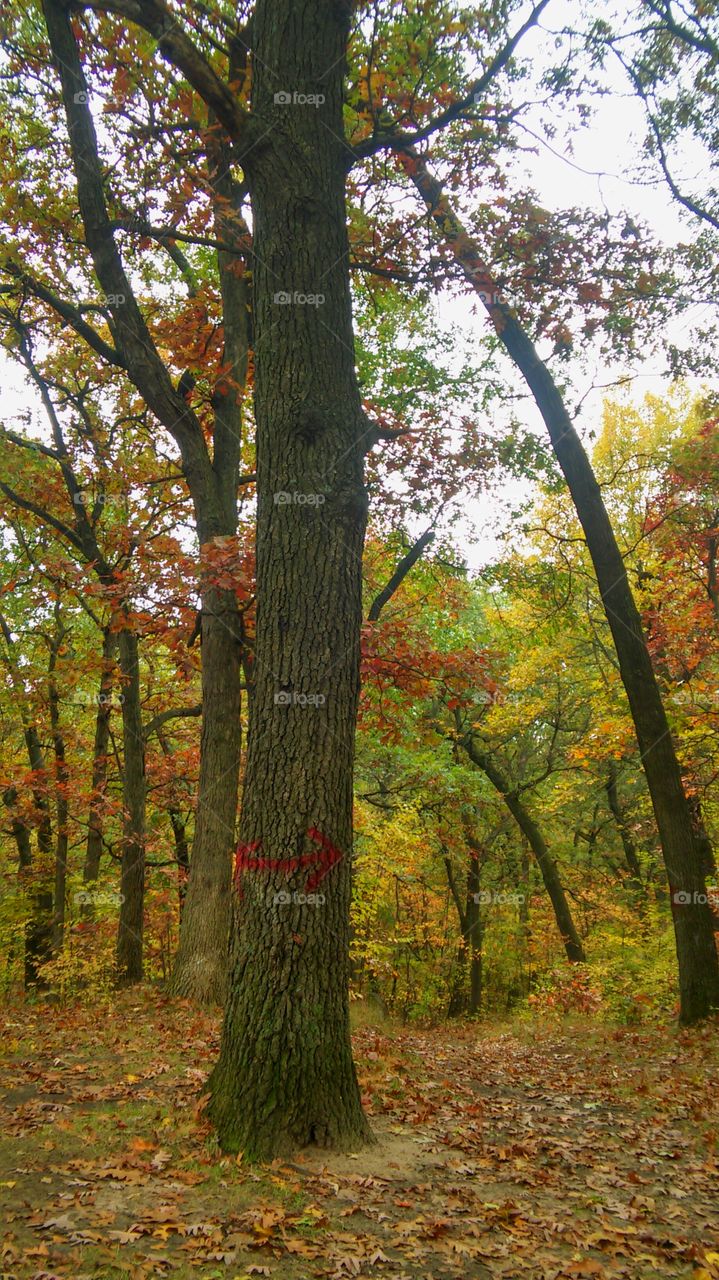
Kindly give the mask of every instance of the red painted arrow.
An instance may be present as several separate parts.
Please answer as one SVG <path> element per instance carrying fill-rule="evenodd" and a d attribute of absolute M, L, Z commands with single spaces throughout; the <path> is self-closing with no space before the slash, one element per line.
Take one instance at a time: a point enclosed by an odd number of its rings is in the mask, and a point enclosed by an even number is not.
<path fill-rule="evenodd" d="M 234 869 L 234 883 L 238 894 L 242 894 L 241 881 L 242 873 L 246 871 L 281 871 L 288 875 L 297 869 L 315 867 L 315 871 L 308 877 L 305 887 L 305 892 L 312 892 L 322 881 L 327 874 L 343 857 L 342 852 L 335 846 L 317 828 L 309 828 L 306 833 L 307 838 L 317 845 L 318 849 L 310 853 L 279 860 L 256 856 L 261 847 L 261 840 L 238 845 Z"/>

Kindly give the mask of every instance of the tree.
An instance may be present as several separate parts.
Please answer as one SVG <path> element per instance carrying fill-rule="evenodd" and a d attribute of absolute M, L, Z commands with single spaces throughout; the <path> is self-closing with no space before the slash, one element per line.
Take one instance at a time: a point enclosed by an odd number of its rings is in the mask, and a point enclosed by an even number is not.
<path fill-rule="evenodd" d="M 465 275 L 480 292 L 488 314 L 504 347 L 526 379 L 544 421 L 585 536 L 618 657 L 621 674 L 633 718 L 659 832 L 670 891 L 678 960 L 682 1023 L 693 1023 L 719 1007 L 719 965 L 701 855 L 672 737 L 641 622 L 618 544 L 589 460 L 552 375 L 509 306 L 501 300 L 491 274 L 451 208 L 439 184 L 416 154 L 404 155 L 403 164 L 452 249 Z"/>

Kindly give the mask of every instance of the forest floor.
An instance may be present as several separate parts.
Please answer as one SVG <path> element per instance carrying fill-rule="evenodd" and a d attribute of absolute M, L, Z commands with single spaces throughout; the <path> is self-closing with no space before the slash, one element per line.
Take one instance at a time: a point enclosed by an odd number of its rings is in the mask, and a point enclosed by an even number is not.
<path fill-rule="evenodd" d="M 378 1145 L 344 1157 L 313 1151 L 260 1168 L 218 1154 L 200 1109 L 204 1080 L 217 1052 L 218 1020 L 144 989 L 92 1007 L 17 1006 L 0 1013 L 4 1065 L 0 1085 L 1 1280 L 144 1280 L 148 1277 L 316 1280 L 462 1280 L 579 1277 L 638 1280 L 664 1276 L 719 1278 L 719 1039 L 716 1025 L 680 1034 L 668 1027 L 637 1031 L 577 1023 L 452 1028 L 430 1031 L 361 1025 L 354 1042 L 364 1097 Z"/>

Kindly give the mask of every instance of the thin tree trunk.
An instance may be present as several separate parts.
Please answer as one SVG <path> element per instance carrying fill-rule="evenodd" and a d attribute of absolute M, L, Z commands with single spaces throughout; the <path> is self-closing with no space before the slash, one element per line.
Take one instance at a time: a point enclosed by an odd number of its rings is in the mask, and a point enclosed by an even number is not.
<path fill-rule="evenodd" d="M 584 962 L 586 958 L 555 863 L 550 854 L 540 829 L 524 805 L 516 790 L 488 754 L 480 749 L 474 739 L 470 737 L 463 743 L 470 758 L 484 773 L 501 796 L 528 842 L 538 864 L 544 885 L 551 902 L 557 925 L 568 959 L 573 962 Z"/>
<path fill-rule="evenodd" d="M 460 937 L 457 947 L 454 967 L 452 973 L 447 1014 L 449 1018 L 458 1017 L 465 1013 L 467 1008 L 467 968 L 468 953 L 466 932 L 467 928 L 466 913 L 455 877 L 451 859 L 448 853 L 443 859 L 450 891 L 457 913 L 460 930 Z"/>
<path fill-rule="evenodd" d="M 645 890 L 636 848 L 619 800 L 617 784 L 617 771 L 614 762 L 610 761 L 606 788 L 609 807 L 613 816 L 621 841 L 628 873 L 629 883 L 636 894 L 640 897 L 645 898 Z"/>
<path fill-rule="evenodd" d="M 479 859 L 481 848 L 478 842 L 468 833 L 470 849 L 466 881 L 466 900 L 464 905 L 455 879 L 450 857 L 446 854 L 444 861 L 449 887 L 457 911 L 461 934 L 461 938 L 457 952 L 457 969 L 451 989 L 448 1016 L 458 1016 L 466 1011 L 472 1016 L 481 1010 L 482 990 L 482 954 L 483 928 L 480 905 L 480 883 L 481 865 Z"/>
<path fill-rule="evenodd" d="M 172 829 L 175 846 L 175 853 L 178 869 L 178 901 L 180 918 L 183 911 L 186 898 L 190 862 L 186 823 L 177 804 L 172 803 L 167 810 Z M 173 752 L 165 734 L 159 726 L 156 730 L 161 749 L 166 759 L 172 759 Z"/>
<path fill-rule="evenodd" d="M 179 810 L 173 806 L 167 810 L 172 829 L 175 846 L 175 853 L 178 869 L 178 888 L 179 912 L 181 917 L 186 898 L 187 882 L 189 871 L 189 848 L 186 825 Z"/>
<path fill-rule="evenodd" d="M 115 677 L 114 661 L 117 650 L 117 635 L 106 625 L 103 634 L 102 667 L 99 685 L 93 752 L 92 777 L 87 839 L 83 872 L 83 884 L 91 885 L 97 882 L 102 852 L 104 799 L 106 787 L 112 692 Z M 83 903 L 83 915 L 91 915 L 91 903 Z"/>
<path fill-rule="evenodd" d="M 55 604 L 56 629 L 50 653 L 48 692 L 55 770 L 56 816 L 55 862 L 53 904 L 52 950 L 56 955 L 62 950 L 64 938 L 67 874 L 69 805 L 68 801 L 69 771 L 67 765 L 65 744 L 60 721 L 59 695 L 56 679 L 56 666 L 58 650 L 64 636 L 64 629 L 60 617 L 59 603 Z"/>
<path fill-rule="evenodd" d="M 620 672 L 629 703 L 661 842 L 669 887 L 678 962 L 681 1023 L 691 1024 L 719 1008 L 719 964 L 702 863 L 702 850 L 698 847 L 677 756 L 638 612 L 619 547 L 590 462 L 551 373 L 510 308 L 498 296 L 492 275 L 424 160 L 410 147 L 397 157 L 427 207 L 463 271 L 481 296 L 502 344 L 522 374 L 539 408 L 582 526 L 618 658 Z"/>
<path fill-rule="evenodd" d="M 465 916 L 465 935 L 469 949 L 469 994 L 468 1012 L 471 1017 L 480 1013 L 482 1000 L 483 957 L 482 953 L 483 933 L 480 900 L 480 863 L 476 853 L 473 849 L 470 855 L 467 876 L 467 898 Z"/>
<path fill-rule="evenodd" d="M 253 204 L 255 264 L 257 471 L 257 635 L 238 866 L 232 979 L 219 1060 L 211 1077 L 210 1113 L 222 1147 L 265 1159 L 309 1143 L 348 1149 L 371 1137 L 361 1107 L 349 1036 L 349 923 L 354 733 L 359 684 L 362 549 L 366 516 L 362 455 L 370 437 L 355 377 L 345 206 L 346 149 L 343 140 L 343 72 L 351 9 L 330 0 L 258 0 L 253 17 L 253 113 L 275 124 L 246 159 Z M 319 93 L 319 105 L 291 101 L 293 93 Z"/>
<path fill-rule="evenodd" d="M 59 695 L 56 678 L 57 657 L 65 632 L 61 618 L 59 601 L 56 601 L 54 610 L 55 630 L 51 645 L 49 669 L 49 704 L 55 768 L 56 828 L 52 948 L 57 955 L 62 948 L 64 937 L 67 873 L 69 804 L 68 799 L 69 775 L 66 758 L 65 744 L 60 721 Z"/>
<path fill-rule="evenodd" d="M 23 682 L 15 656 L 15 642 L 5 616 L 0 612 L 0 629 L 5 641 L 6 651 L 3 657 L 17 701 L 30 768 L 33 776 L 32 791 L 37 816 L 37 857 L 33 859 L 29 834 L 23 834 L 23 824 L 17 819 L 12 823 L 19 854 L 19 881 L 27 896 L 30 912 L 25 925 L 24 950 L 24 983 L 26 988 L 42 989 L 47 985 L 41 975 L 41 967 L 52 955 L 53 896 L 52 887 L 52 826 L 47 791 L 47 771 L 39 735 L 31 714 Z"/>
<path fill-rule="evenodd" d="M 141 712 L 138 644 L 137 635 L 124 625 L 118 634 L 119 663 L 122 679 L 123 762 L 122 785 L 124 814 L 120 888 L 121 896 L 117 937 L 116 960 L 119 980 L 123 985 L 141 981 L 143 974 L 143 937 L 145 862 L 145 802 L 146 792 L 143 727 Z"/>
<path fill-rule="evenodd" d="M 202 727 L 200 769 L 194 842 L 180 928 L 180 940 L 169 988 L 175 995 L 193 998 L 204 1004 L 222 1004 L 227 995 L 232 854 L 236 843 L 236 815 L 241 741 L 239 643 L 239 622 L 234 592 L 208 587 L 202 598 Z"/>

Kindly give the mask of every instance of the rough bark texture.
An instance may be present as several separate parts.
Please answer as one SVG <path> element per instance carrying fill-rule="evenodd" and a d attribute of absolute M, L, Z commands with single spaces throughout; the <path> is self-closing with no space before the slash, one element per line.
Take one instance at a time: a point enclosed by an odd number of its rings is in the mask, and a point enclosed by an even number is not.
<path fill-rule="evenodd" d="M 505 349 L 525 379 L 539 409 L 582 527 L 618 658 L 621 677 L 627 695 L 662 846 L 669 888 L 679 970 L 680 1020 L 688 1025 L 719 1009 L 719 964 L 703 867 L 706 855 L 697 843 L 677 756 L 642 626 L 625 567 L 593 469 L 559 391 L 546 364 L 540 359 L 532 342 L 510 309 L 498 296 L 490 271 L 424 160 L 411 148 L 397 156 L 452 250 L 465 275 L 479 293 Z"/>
<path fill-rule="evenodd" d="M 138 646 L 136 634 L 124 627 L 118 634 L 119 660 L 122 678 L 123 762 L 122 782 L 124 815 L 120 889 L 121 894 L 116 955 L 118 975 L 121 984 L 141 981 L 143 974 L 143 931 L 145 864 L 145 804 L 146 790 L 143 729 L 141 714 Z"/>
<path fill-rule="evenodd" d="M 362 548 L 366 515 L 363 464 L 365 420 L 356 383 L 347 260 L 342 82 L 350 9 L 331 0 L 260 0 L 253 21 L 253 111 L 268 133 L 247 159 L 254 216 L 258 513 L 256 658 L 242 819 L 232 979 L 219 1060 L 211 1078 L 210 1112 L 222 1147 L 265 1158 L 311 1143 L 348 1149 L 371 1137 L 362 1112 L 349 1035 L 348 957 L 354 727 L 358 694 Z M 277 94 L 323 95 L 322 103 L 276 100 Z"/>

